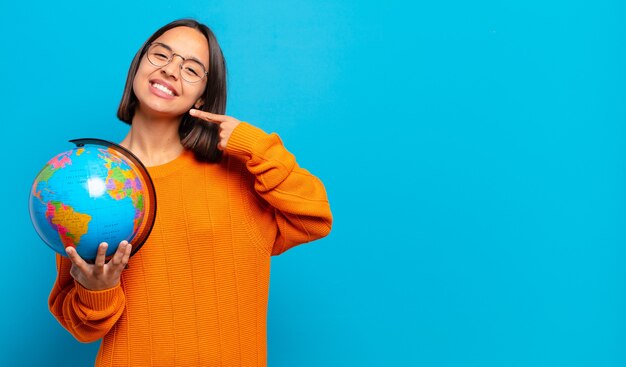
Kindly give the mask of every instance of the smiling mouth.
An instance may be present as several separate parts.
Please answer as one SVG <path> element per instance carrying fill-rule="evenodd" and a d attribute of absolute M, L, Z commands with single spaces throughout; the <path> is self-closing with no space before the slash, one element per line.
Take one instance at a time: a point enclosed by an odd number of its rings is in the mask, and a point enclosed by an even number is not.
<path fill-rule="evenodd" d="M 152 82 L 151 85 L 152 86 L 157 89 L 167 94 L 172 96 L 176 96 L 176 93 L 172 90 L 163 85 L 158 83 L 159 82 Z"/>

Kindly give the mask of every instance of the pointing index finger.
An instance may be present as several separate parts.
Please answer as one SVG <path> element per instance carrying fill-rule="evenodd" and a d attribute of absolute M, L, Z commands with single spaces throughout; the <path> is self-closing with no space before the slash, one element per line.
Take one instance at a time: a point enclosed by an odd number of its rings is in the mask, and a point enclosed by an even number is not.
<path fill-rule="evenodd" d="M 221 115 L 208 112 L 195 109 L 191 109 L 189 112 L 191 116 L 193 116 L 202 119 L 206 121 L 217 123 L 221 123 L 227 121 L 228 117 L 224 115 Z"/>

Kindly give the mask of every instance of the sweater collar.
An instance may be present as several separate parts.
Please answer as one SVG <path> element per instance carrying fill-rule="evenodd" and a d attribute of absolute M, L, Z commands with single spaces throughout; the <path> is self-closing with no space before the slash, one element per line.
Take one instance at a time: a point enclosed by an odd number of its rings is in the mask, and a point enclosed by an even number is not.
<path fill-rule="evenodd" d="M 151 178 L 156 178 L 165 177 L 177 172 L 191 164 L 195 161 L 195 158 L 193 152 L 189 150 L 184 150 L 178 157 L 171 161 L 161 165 L 148 167 L 147 168 Z"/>

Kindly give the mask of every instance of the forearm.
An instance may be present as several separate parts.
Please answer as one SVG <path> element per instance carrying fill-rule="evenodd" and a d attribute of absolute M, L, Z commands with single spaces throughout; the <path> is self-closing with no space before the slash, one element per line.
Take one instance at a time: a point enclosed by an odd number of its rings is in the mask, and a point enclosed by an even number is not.
<path fill-rule="evenodd" d="M 272 254 L 278 254 L 300 243 L 309 242 L 327 235 L 332 227 L 332 216 L 325 188 L 319 179 L 298 165 L 293 155 L 285 149 L 279 137 L 275 134 L 267 134 L 261 130 L 246 123 L 241 123 L 230 137 L 226 152 L 241 157 L 245 162 L 247 170 L 255 177 L 254 188 L 257 194 L 275 209 L 275 215 L 279 233 Z"/>
<path fill-rule="evenodd" d="M 58 273 L 56 281 L 49 298 L 49 307 L 51 312 L 61 325 L 65 328 L 78 340 L 82 342 L 92 342 L 104 337 L 122 315 L 125 305 L 125 298 L 123 290 L 119 285 L 110 289 L 99 291 L 91 291 L 82 287 L 70 276 L 69 271 L 71 264 L 68 259 L 57 255 L 57 267 Z"/>

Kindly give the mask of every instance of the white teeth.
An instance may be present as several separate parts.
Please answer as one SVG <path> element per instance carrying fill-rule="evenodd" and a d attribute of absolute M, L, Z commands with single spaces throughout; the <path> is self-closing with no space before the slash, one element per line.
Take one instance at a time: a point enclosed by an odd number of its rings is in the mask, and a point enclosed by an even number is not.
<path fill-rule="evenodd" d="M 152 86 L 159 90 L 164 92 L 172 96 L 174 96 L 174 95 L 173 91 L 172 91 L 166 87 L 162 85 L 157 83 L 153 83 Z"/>

